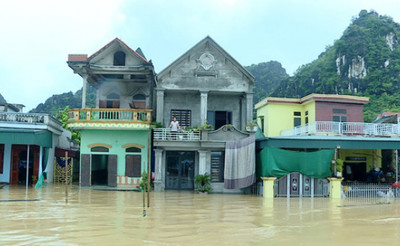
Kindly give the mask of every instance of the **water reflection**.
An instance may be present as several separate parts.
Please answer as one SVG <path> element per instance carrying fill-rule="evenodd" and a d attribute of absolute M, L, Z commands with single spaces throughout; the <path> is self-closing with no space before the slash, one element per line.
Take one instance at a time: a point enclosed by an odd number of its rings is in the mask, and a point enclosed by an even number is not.
<path fill-rule="evenodd" d="M 198 245 L 202 244 L 217 245 L 294 245 L 398 245 L 400 226 L 400 204 L 395 200 L 388 201 L 376 200 L 340 200 L 334 201 L 327 198 L 285 198 L 265 199 L 261 197 L 246 195 L 226 195 L 216 194 L 202 195 L 189 192 L 177 192 L 151 193 L 151 208 L 147 209 L 147 216 L 143 217 L 142 193 L 136 192 L 103 191 L 73 188 L 69 190 L 68 204 L 65 204 L 65 190 L 63 186 L 47 186 L 38 191 L 30 189 L 27 195 L 22 187 L 12 187 L 8 189 L 0 189 L 0 206 L 1 212 L 0 245 L 95 245 Z M 37 201 L 8 201 L 11 200 L 27 200 L 41 199 Z"/>

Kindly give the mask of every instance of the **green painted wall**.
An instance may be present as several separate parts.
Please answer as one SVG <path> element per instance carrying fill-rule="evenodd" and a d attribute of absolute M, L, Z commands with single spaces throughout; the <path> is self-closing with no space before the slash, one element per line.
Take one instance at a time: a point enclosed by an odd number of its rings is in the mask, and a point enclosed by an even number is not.
<path fill-rule="evenodd" d="M 81 146 L 80 148 L 81 154 L 106 154 L 104 155 L 110 154 L 117 155 L 117 161 L 118 165 L 117 172 L 118 175 L 125 175 L 125 154 L 135 154 L 137 153 L 126 153 L 124 148 L 122 146 L 129 144 L 134 144 L 144 146 L 141 152 L 141 168 L 142 172 L 147 171 L 148 155 L 148 137 L 149 131 L 145 130 L 96 130 L 83 129 L 81 132 Z M 94 144 L 104 144 L 113 146 L 109 150 L 109 152 L 92 152 L 88 146 Z"/>

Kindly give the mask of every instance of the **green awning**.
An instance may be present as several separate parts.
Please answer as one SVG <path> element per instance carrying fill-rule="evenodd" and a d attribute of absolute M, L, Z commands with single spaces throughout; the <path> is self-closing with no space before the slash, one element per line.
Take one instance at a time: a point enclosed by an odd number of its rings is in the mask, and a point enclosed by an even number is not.
<path fill-rule="evenodd" d="M 46 147 L 52 147 L 52 134 L 50 131 L 46 130 L 38 130 L 18 129 L 0 129 L 0 143 L 9 144 L 36 145 Z"/>
<path fill-rule="evenodd" d="M 281 177 L 293 172 L 298 172 L 307 176 L 315 178 L 323 178 L 331 176 L 330 164 L 334 153 L 334 149 L 314 151 L 315 152 L 301 152 L 285 150 L 272 147 L 266 147 L 257 154 L 257 177 Z"/>

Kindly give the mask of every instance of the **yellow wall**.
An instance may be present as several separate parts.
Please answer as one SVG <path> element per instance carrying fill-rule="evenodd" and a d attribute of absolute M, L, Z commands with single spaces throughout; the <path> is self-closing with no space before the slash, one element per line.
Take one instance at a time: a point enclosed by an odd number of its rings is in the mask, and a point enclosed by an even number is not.
<path fill-rule="evenodd" d="M 296 111 L 301 112 L 301 124 L 305 124 L 305 116 L 304 118 L 305 113 L 303 105 L 293 104 L 268 104 L 264 107 L 268 108 L 267 113 L 264 117 L 264 122 L 266 122 L 266 126 L 264 126 L 266 136 L 279 136 L 282 130 L 290 129 L 294 127 L 294 118 L 293 113 Z"/>
<path fill-rule="evenodd" d="M 382 157 L 381 150 L 356 150 L 358 149 L 352 150 L 346 150 L 340 149 L 339 152 L 338 158 L 342 159 L 345 162 L 352 162 L 350 161 L 346 161 L 346 157 L 366 157 L 366 170 L 364 171 L 368 172 L 372 169 L 376 167 L 382 168 Z M 360 162 L 358 161 L 353 161 L 356 162 Z"/>
<path fill-rule="evenodd" d="M 315 101 L 305 104 L 283 103 L 268 103 L 257 109 L 257 122 L 261 127 L 261 120 L 260 116 L 264 118 L 264 135 L 269 137 L 276 136 L 280 136 L 281 131 L 294 128 L 294 112 L 301 112 L 301 124 L 304 125 L 305 123 L 305 111 L 309 110 L 308 113 L 309 123 L 314 122 L 316 117 L 315 106 Z"/>
<path fill-rule="evenodd" d="M 309 119 L 308 123 L 311 123 L 316 121 L 316 116 L 315 101 L 311 101 L 313 102 L 308 103 L 303 106 L 304 108 L 304 120 L 305 118 L 305 111 L 308 111 L 308 115 Z"/>

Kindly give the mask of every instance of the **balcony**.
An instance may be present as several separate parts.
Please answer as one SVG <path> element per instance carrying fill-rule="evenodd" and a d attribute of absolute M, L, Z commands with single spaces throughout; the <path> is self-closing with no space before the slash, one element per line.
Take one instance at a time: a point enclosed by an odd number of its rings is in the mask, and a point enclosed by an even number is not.
<path fill-rule="evenodd" d="M 171 132 L 171 128 L 155 128 L 154 131 L 154 140 L 175 141 L 199 141 L 200 139 L 200 131 L 186 131 L 184 130 L 176 132 Z"/>
<path fill-rule="evenodd" d="M 152 110 L 140 109 L 109 109 L 111 108 L 103 109 L 104 108 L 98 109 L 87 108 L 85 109 L 73 109 L 69 110 L 68 121 L 68 126 L 73 129 L 108 129 L 112 128 L 119 129 L 148 129 L 150 125 L 151 121 L 151 116 Z"/>
<path fill-rule="evenodd" d="M 373 123 L 353 122 L 332 122 L 318 121 L 303 125 L 294 128 L 281 131 L 281 136 L 309 135 L 323 134 L 330 135 L 328 134 L 337 135 L 349 135 L 372 136 L 400 136 L 400 128 L 398 124 L 377 124 Z"/>

